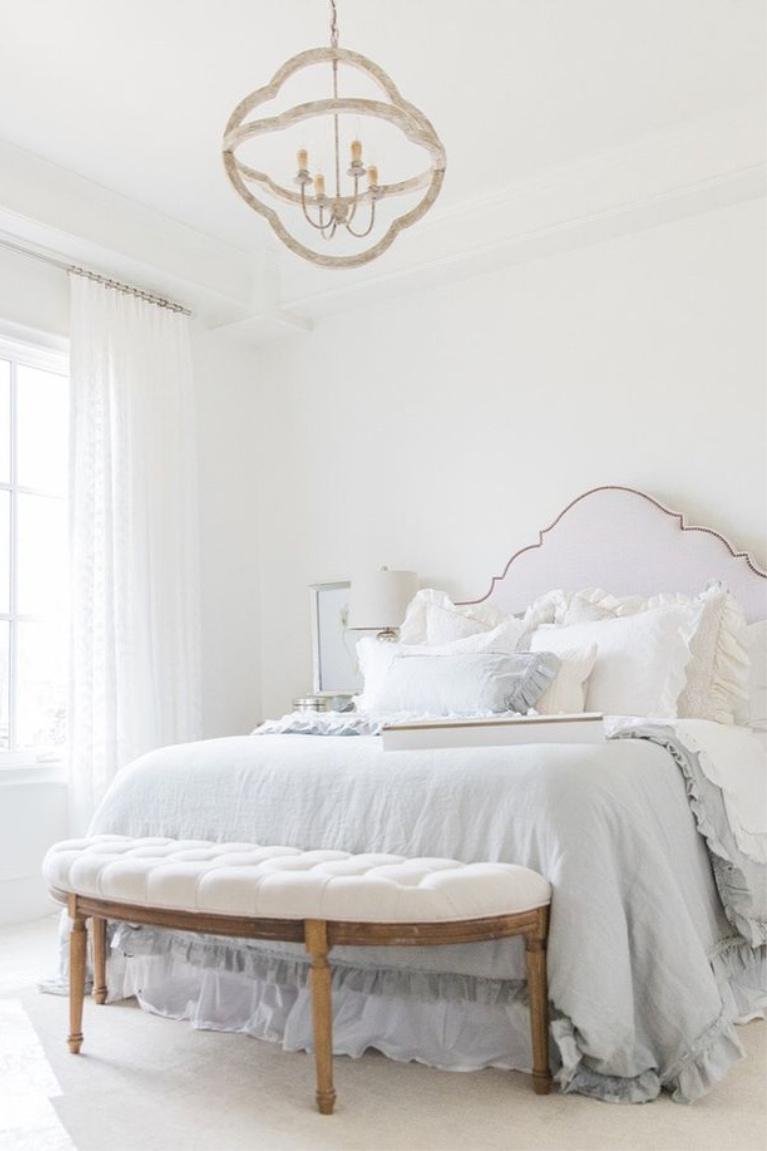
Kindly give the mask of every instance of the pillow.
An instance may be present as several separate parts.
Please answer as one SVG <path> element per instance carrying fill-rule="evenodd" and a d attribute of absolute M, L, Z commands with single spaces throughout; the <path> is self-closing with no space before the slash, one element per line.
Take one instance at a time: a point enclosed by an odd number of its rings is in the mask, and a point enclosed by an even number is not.
<path fill-rule="evenodd" d="M 500 624 L 508 621 L 510 617 L 492 604 L 484 603 L 461 606 L 455 605 L 446 593 L 433 589 L 422 589 L 415 596 L 408 607 L 405 619 L 399 630 L 399 642 L 406 644 L 427 644 L 431 646 L 438 646 L 494 629 Z"/>
<path fill-rule="evenodd" d="M 582 713 L 585 709 L 587 683 L 596 662 L 598 649 L 595 644 L 588 647 L 560 651 L 559 655 L 561 663 L 556 675 L 535 705 L 535 709 L 539 714 Z"/>
<path fill-rule="evenodd" d="M 746 725 L 757 731 L 767 732 L 767 621 L 758 621 L 746 627 L 746 646 L 750 659 L 750 667 L 748 685 L 748 700 L 742 704 L 735 716 L 735 722 Z"/>
<path fill-rule="evenodd" d="M 703 605 L 694 603 L 687 605 L 671 605 L 624 617 L 563 626 L 545 625 L 535 630 L 530 641 L 531 650 L 563 653 L 576 647 L 596 644 L 598 651 L 596 662 L 587 687 L 585 709 L 612 715 L 626 715 L 662 718 L 677 718 L 677 700 L 684 689 L 686 668 L 691 658 L 690 643 L 700 620 Z"/>
<path fill-rule="evenodd" d="M 438 654 L 422 646 L 410 647 L 367 639 L 359 641 L 360 664 L 365 680 L 364 691 L 357 701 L 358 709 L 378 716 L 405 712 L 436 716 L 489 714 L 510 711 L 526 712 L 533 707 L 556 673 L 560 660 L 549 653 L 518 653 L 511 655 L 492 653 Z M 381 649 L 395 649 L 382 654 Z"/>
<path fill-rule="evenodd" d="M 358 665 L 364 680 L 363 693 L 355 698 L 355 704 L 358 710 L 369 710 L 370 692 L 374 696 L 379 691 L 381 682 L 393 660 L 400 655 L 422 655 L 426 653 L 438 655 L 478 654 L 483 653 L 510 654 L 516 651 L 524 626 L 519 620 L 511 618 L 492 630 L 480 632 L 434 648 L 421 644 L 406 644 L 379 640 L 375 637 L 365 637 L 358 641 L 356 647 Z"/>
<path fill-rule="evenodd" d="M 746 620 L 742 609 L 735 598 L 721 584 L 714 584 L 696 597 L 680 594 L 662 594 L 651 597 L 614 597 L 599 589 L 591 589 L 563 597 L 556 603 L 555 614 L 557 623 L 567 625 L 592 620 L 618 618 L 673 604 L 685 605 L 700 603 L 703 608 L 700 623 L 691 642 L 691 659 L 686 671 L 686 684 L 679 698 L 677 713 L 680 718 L 697 718 L 732 724 L 736 714 L 742 711 L 748 696 L 749 655 L 746 646 Z"/>

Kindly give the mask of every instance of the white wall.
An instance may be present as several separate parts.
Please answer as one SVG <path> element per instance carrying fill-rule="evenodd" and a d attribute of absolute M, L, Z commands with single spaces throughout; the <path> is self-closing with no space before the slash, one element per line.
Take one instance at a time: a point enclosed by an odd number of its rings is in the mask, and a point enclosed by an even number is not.
<path fill-rule="evenodd" d="M 258 415 L 255 352 L 195 326 L 192 334 L 198 407 L 202 562 L 203 725 L 206 737 L 250 731 L 260 716 L 259 691 L 260 662 L 257 613 L 257 540 L 253 430 Z M 48 906 L 40 875 L 40 862 L 47 846 L 68 834 L 66 786 L 63 781 L 21 781 L 0 775 L 0 924 L 43 914 Z M 0 322 L 22 325 L 63 337 L 68 331 L 68 288 L 65 274 L 47 266 L 0 250 Z"/>
<path fill-rule="evenodd" d="M 695 519 L 722 529 L 764 563 L 767 474 L 765 455 L 763 201 L 751 201 L 668 225 L 327 320 L 310 336 L 263 350 L 259 375 L 263 392 L 261 640 L 264 712 L 278 715 L 294 695 L 308 690 L 311 673 L 307 584 L 347 577 L 357 568 L 383 563 L 417 569 L 425 581 L 467 598 L 480 595 L 514 549 L 532 541 L 571 497 L 596 484 L 621 483 L 647 490 Z"/>

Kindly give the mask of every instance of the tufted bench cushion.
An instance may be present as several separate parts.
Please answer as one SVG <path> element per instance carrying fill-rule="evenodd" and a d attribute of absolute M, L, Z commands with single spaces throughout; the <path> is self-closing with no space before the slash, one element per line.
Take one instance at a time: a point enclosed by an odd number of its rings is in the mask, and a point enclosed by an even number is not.
<path fill-rule="evenodd" d="M 542 875 L 525 867 L 496 863 L 464 863 L 442 858 L 413 858 L 384 854 L 361 854 L 324 850 L 303 851 L 287 847 L 160 838 L 135 838 L 105 835 L 59 842 L 45 857 L 43 871 L 49 887 L 118 902 L 211 914 L 387 923 L 448 922 L 527 911 L 550 903 L 551 887 Z"/>
<path fill-rule="evenodd" d="M 432 946 L 524 937 L 530 1006 L 533 1084 L 537 1093 L 548 1093 L 551 1081 L 548 1059 L 548 1009 L 545 955 L 551 887 L 543 876 L 526 867 L 499 863 L 462 863 L 451 859 L 421 858 L 206 841 L 102 835 L 57 843 L 44 857 L 43 872 L 53 897 L 67 904 L 72 922 L 70 937 L 70 1052 L 80 1052 L 86 965 L 86 921 L 90 920 L 94 972 L 93 997 L 100 1005 L 106 1001 L 106 925 L 107 919 L 219 935 L 304 943 L 309 956 L 318 1109 L 330 1115 L 334 1106 L 330 951 L 335 946 Z"/>

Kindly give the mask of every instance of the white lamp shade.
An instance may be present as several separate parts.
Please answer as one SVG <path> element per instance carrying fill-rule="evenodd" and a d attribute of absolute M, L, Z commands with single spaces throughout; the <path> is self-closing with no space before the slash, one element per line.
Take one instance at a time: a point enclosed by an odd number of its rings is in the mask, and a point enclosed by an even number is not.
<path fill-rule="evenodd" d="M 419 583 L 417 573 L 410 571 L 392 571 L 385 568 L 355 576 L 352 580 L 350 592 L 348 628 L 360 630 L 377 630 L 398 628 L 404 619 L 408 605 L 418 590 Z"/>

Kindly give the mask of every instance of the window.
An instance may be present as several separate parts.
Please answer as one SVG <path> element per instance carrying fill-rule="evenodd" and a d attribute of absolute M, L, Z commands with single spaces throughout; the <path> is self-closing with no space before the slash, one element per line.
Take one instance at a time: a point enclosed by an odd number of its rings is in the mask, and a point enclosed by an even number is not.
<path fill-rule="evenodd" d="M 0 340 L 0 767 L 33 765 L 62 759 L 66 740 L 68 641 L 68 543 L 67 514 L 69 386 L 64 355 Z"/>

